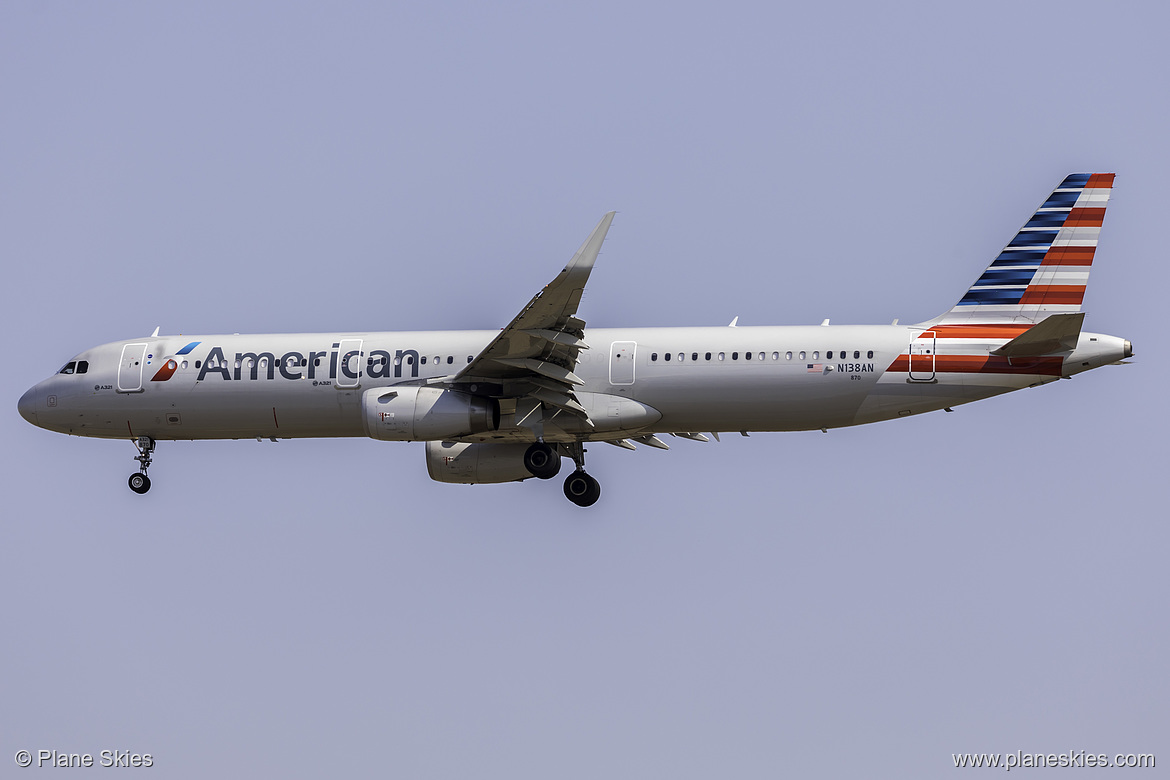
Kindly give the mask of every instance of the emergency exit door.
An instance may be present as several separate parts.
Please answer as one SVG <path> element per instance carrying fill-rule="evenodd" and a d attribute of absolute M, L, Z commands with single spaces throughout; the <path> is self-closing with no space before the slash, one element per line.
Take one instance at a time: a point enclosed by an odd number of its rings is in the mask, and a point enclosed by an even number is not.
<path fill-rule="evenodd" d="M 635 380 L 635 368 L 636 342 L 630 341 L 612 342 L 610 360 L 610 385 L 632 385 Z"/>

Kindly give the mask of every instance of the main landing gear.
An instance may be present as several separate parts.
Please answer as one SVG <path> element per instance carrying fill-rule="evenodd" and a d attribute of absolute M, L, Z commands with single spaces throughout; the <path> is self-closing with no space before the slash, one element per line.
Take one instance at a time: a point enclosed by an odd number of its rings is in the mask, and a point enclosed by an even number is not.
<path fill-rule="evenodd" d="M 601 491 L 598 481 L 584 471 L 584 448 L 582 443 L 578 442 L 570 444 L 550 445 L 538 440 L 528 448 L 524 455 L 524 466 L 534 476 L 541 479 L 551 479 L 560 472 L 562 453 L 566 451 L 576 464 L 576 468 L 564 481 L 564 495 L 573 503 L 582 507 L 592 506 L 599 499 Z"/>
<path fill-rule="evenodd" d="M 601 487 L 597 480 L 584 471 L 584 446 L 578 442 L 568 445 L 569 452 L 576 465 L 576 469 L 567 477 L 564 483 L 564 494 L 573 503 L 578 506 L 587 507 L 597 502 L 601 493 Z"/>
<path fill-rule="evenodd" d="M 140 462 L 139 472 L 131 475 L 128 480 L 128 484 L 131 490 L 139 494 L 144 494 L 150 489 L 151 481 L 147 475 L 147 471 L 152 460 L 152 454 L 155 448 L 155 442 L 151 437 L 137 437 L 133 442 L 139 453 L 134 459 Z"/>
<path fill-rule="evenodd" d="M 524 454 L 524 465 L 531 474 L 541 479 L 551 479 L 559 473 L 561 466 L 561 456 L 555 448 L 543 442 L 539 441 L 530 446 Z"/>

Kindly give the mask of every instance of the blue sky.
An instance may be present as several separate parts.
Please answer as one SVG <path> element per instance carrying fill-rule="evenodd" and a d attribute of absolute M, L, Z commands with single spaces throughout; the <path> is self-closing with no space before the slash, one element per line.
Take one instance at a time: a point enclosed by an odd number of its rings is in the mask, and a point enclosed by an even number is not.
<path fill-rule="evenodd" d="M 1161 230 L 1167 205 L 1165 9 L 1155 4 L 675 4 L 503 5 L 12 3 L 0 10 L 0 235 L 2 322 L 15 356 L 3 374 L 6 519 L 1 523 L 0 762 L 20 749 L 151 752 L 156 777 L 357 774 L 423 777 L 808 776 L 938 777 L 956 752 L 1152 752 L 1169 761 L 1164 494 L 1167 383 Z M 605 493 L 589 513 L 567 504 L 557 483 L 462 487 L 429 482 L 420 446 L 357 440 L 160 443 L 147 497 L 126 490 L 131 444 L 68 438 L 28 426 L 15 412 L 18 395 L 86 346 L 148 334 L 502 327 L 558 271 L 604 211 L 619 209 L 580 312 L 594 326 L 855 323 L 922 320 L 948 309 L 1061 178 L 1071 171 L 1116 171 L 1117 180 L 1085 302 L 1086 328 L 1133 340 L 1135 363 L 942 413 L 857 429 L 677 443 L 669 452 L 592 447 L 589 462 Z"/>

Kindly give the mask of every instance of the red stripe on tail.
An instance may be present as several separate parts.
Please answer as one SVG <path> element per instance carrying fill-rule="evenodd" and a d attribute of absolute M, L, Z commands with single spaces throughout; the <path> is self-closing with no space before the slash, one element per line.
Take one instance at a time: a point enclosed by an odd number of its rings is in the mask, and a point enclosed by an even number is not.
<path fill-rule="evenodd" d="M 1042 265 L 1049 266 L 1053 265 L 1066 266 L 1091 266 L 1094 258 L 1095 247 L 1073 246 L 1051 247 L 1042 261 Z"/>
<path fill-rule="evenodd" d="M 1085 289 L 1085 285 L 1034 285 L 1027 288 L 1020 300 L 1020 305 L 1038 305 L 1042 304 L 1065 305 L 1082 305 Z"/>

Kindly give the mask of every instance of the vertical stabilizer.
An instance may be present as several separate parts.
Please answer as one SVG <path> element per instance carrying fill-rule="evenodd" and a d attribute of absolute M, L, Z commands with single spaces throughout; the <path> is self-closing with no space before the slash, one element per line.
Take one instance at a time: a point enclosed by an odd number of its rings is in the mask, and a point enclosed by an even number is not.
<path fill-rule="evenodd" d="M 1036 323 L 1054 314 L 1076 313 L 1080 310 L 1104 215 L 1115 177 L 1113 173 L 1082 173 L 1066 177 L 953 308 L 933 322 L 962 324 L 993 323 Z"/>

